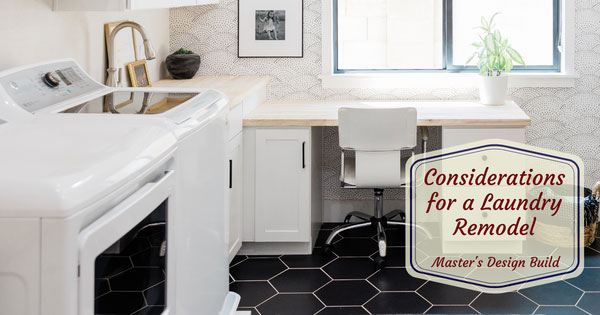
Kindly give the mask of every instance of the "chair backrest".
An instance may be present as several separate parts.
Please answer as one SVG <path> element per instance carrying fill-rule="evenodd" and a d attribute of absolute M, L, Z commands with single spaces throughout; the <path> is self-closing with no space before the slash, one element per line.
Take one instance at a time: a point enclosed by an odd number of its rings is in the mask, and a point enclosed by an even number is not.
<path fill-rule="evenodd" d="M 415 108 L 371 108 L 340 108 L 338 112 L 339 132 L 339 143 L 341 148 L 359 151 L 389 151 L 413 148 L 416 146 L 417 129 L 417 112 Z"/>
<path fill-rule="evenodd" d="M 342 149 L 355 151 L 355 183 L 357 188 L 394 188 L 401 187 L 404 182 L 404 178 L 401 155 L 403 149 L 412 149 L 416 148 L 417 132 L 417 112 L 415 108 L 374 108 L 340 108 L 338 112 L 339 130 L 339 144 Z"/>

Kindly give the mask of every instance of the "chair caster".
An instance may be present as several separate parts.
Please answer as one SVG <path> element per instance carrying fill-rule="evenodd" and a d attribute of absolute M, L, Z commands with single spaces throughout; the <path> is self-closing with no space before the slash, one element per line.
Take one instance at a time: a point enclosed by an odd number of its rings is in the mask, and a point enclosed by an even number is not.
<path fill-rule="evenodd" d="M 374 261 L 377 267 L 380 269 L 384 268 L 386 266 L 386 262 L 385 258 L 378 256 L 374 258 Z"/>
<path fill-rule="evenodd" d="M 323 254 L 326 255 L 331 255 L 332 251 L 332 245 L 328 244 L 324 244 L 322 250 L 323 250 Z"/>
<path fill-rule="evenodd" d="M 386 262 L 385 258 L 378 256 L 374 258 L 374 261 L 376 265 L 379 269 L 384 268 L 386 264 Z"/>

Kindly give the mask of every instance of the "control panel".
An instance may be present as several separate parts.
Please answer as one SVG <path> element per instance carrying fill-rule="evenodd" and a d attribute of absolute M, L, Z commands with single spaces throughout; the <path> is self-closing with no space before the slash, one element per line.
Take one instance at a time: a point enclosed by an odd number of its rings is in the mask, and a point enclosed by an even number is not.
<path fill-rule="evenodd" d="M 73 61 L 60 61 L 37 66 L 6 74 L 0 78 L 0 86 L 8 95 L 13 101 L 29 112 L 34 113 L 40 110 L 82 95 L 91 93 L 106 88 L 92 79 Z"/>

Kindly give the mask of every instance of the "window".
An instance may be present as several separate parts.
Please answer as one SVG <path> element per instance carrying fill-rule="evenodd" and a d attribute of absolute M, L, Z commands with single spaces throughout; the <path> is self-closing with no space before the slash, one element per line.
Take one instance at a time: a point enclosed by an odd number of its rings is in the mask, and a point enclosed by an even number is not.
<path fill-rule="evenodd" d="M 472 43 L 477 41 L 479 31 L 475 27 L 479 25 L 481 17 L 490 17 L 496 12 L 500 12 L 495 21 L 495 25 L 523 57 L 527 65 L 515 67 L 514 71 L 560 71 L 561 58 L 559 49 L 560 41 L 560 0 L 333 0 L 333 59 L 334 73 L 371 72 L 409 72 L 413 71 L 450 72 L 477 71 L 474 61 L 469 64 L 464 64 L 474 51 Z"/>

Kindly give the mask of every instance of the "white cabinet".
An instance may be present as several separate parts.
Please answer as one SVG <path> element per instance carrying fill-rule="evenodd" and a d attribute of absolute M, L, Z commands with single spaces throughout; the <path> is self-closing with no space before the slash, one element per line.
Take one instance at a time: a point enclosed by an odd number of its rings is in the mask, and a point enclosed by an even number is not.
<path fill-rule="evenodd" d="M 310 156 L 310 129 L 258 129 L 256 133 L 256 192 L 255 241 L 310 241 L 310 167 L 311 161 L 306 155 Z"/>
<path fill-rule="evenodd" d="M 56 11 L 120 11 L 131 10 L 152 9 L 169 8 L 185 6 L 212 4 L 219 3 L 219 0 L 53 0 L 53 9 Z"/>
<path fill-rule="evenodd" d="M 311 253 L 322 219 L 321 174 L 321 138 L 322 132 L 320 128 L 256 128 L 246 127 L 244 131 L 244 236 L 244 254 L 271 254 L 275 253 L 296 254 Z"/>
<path fill-rule="evenodd" d="M 228 163 L 229 167 L 228 190 L 229 226 L 229 260 L 231 261 L 241 248 L 242 244 L 243 204 L 243 165 L 242 161 L 243 157 L 243 148 L 242 135 L 240 132 L 234 139 L 230 140 L 228 150 Z"/>

